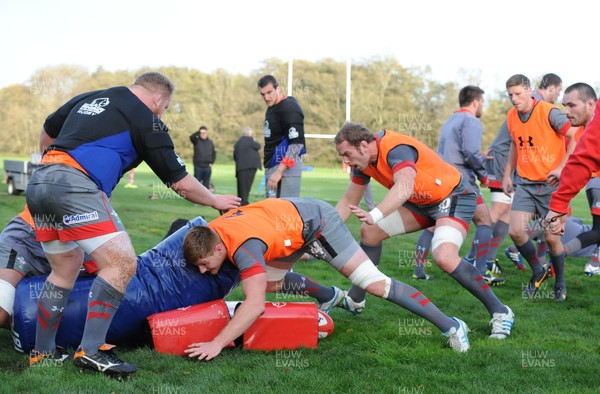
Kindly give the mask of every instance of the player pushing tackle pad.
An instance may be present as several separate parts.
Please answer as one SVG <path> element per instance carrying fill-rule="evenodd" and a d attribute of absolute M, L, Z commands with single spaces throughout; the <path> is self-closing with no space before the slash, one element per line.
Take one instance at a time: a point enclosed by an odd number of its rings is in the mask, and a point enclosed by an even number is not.
<path fill-rule="evenodd" d="M 198 226 L 188 232 L 184 241 L 184 255 L 189 263 L 197 266 L 201 273 L 218 274 L 224 263 L 230 261 L 238 267 L 245 299 L 230 321 L 212 341 L 193 343 L 186 351 L 190 357 L 196 357 L 201 360 L 209 360 L 219 355 L 222 349 L 249 329 L 265 311 L 265 293 L 280 289 L 289 270 L 305 252 L 327 262 L 356 285 L 372 294 L 398 305 L 426 319 L 439 328 L 449 340 L 451 346 L 454 350 L 463 352 L 469 349 L 466 325 L 462 321 L 446 316 L 426 297 L 419 291 L 380 272 L 357 243 L 342 221 L 335 208 L 323 201 L 297 198 L 268 199 L 230 211 L 210 222 L 206 227 Z"/>
<path fill-rule="evenodd" d="M 122 303 L 111 325 L 107 335 L 107 342 L 117 344 L 139 342 L 146 326 L 146 318 L 151 314 L 223 298 L 237 285 L 240 273 L 230 264 L 225 264 L 218 275 L 201 275 L 195 267 L 186 264 L 182 251 L 182 242 L 188 230 L 196 225 L 207 225 L 203 218 L 197 217 L 153 248 L 137 257 L 137 271 L 128 286 Z M 21 280 L 16 291 L 14 306 L 13 336 L 16 350 L 26 352 L 33 350 L 35 343 L 37 300 L 41 294 L 45 277 L 37 276 Z M 77 280 L 67 303 L 57 335 L 57 345 L 64 347 L 76 347 L 81 341 L 87 310 L 87 300 L 93 277 L 85 277 Z"/>

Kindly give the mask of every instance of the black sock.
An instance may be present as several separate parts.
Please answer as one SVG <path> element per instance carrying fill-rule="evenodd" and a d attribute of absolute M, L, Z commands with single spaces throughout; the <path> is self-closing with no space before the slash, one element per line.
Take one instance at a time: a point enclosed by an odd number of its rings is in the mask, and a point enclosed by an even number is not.
<path fill-rule="evenodd" d="M 565 253 L 560 253 L 562 254 L 556 255 L 550 254 L 550 260 L 554 268 L 555 280 L 555 286 L 565 288 L 566 284 L 564 273 L 565 259 Z"/>
<path fill-rule="evenodd" d="M 521 253 L 522 257 L 526 259 L 532 269 L 533 273 L 536 275 L 540 275 L 543 270 L 543 268 L 539 262 L 536 250 L 531 239 L 528 239 L 527 242 L 520 246 L 515 245 L 520 253 Z"/>

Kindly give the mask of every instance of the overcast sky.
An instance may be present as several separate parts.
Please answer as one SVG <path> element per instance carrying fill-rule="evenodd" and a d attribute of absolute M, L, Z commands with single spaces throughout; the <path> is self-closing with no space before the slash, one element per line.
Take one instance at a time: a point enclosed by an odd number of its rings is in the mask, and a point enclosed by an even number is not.
<path fill-rule="evenodd" d="M 246 74 L 260 67 L 264 59 L 275 57 L 285 61 L 291 58 L 315 61 L 328 57 L 343 61 L 349 58 L 360 60 L 392 56 L 405 66 L 431 66 L 433 78 L 446 82 L 465 82 L 460 69 L 479 72 L 482 87 L 488 91 L 502 90 L 506 79 L 513 74 L 522 73 L 534 79 L 549 71 L 559 74 L 566 85 L 581 81 L 600 87 L 600 68 L 596 61 L 600 56 L 593 46 L 598 29 L 600 3 L 595 1 L 519 0 L 485 1 L 460 0 L 452 1 L 357 1 L 353 0 L 253 1 L 110 0 L 98 1 L 49 0 L 0 0 L 0 88 L 16 83 L 26 83 L 36 69 L 60 64 L 81 65 L 92 71 L 101 66 L 109 71 L 175 65 L 210 72 L 218 68 Z"/>

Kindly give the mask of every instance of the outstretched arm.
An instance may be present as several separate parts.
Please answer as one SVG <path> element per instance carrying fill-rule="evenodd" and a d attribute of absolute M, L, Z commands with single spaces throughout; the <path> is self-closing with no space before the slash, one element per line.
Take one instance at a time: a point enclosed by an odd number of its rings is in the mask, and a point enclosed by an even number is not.
<path fill-rule="evenodd" d="M 239 197 L 231 195 L 214 195 L 195 178 L 188 173 L 183 179 L 170 185 L 171 189 L 187 200 L 195 203 L 212 207 L 218 210 L 224 210 L 233 209 L 239 207 L 241 199 Z"/>
<path fill-rule="evenodd" d="M 362 221 L 368 224 L 374 224 L 383 218 L 400 208 L 412 195 L 414 188 L 414 182 L 416 175 L 416 171 L 414 167 L 406 167 L 394 173 L 394 184 L 381 202 L 370 212 L 366 212 L 356 205 L 350 205 L 350 211 L 358 217 Z"/>
<path fill-rule="evenodd" d="M 218 356 L 223 348 L 228 345 L 241 335 L 264 313 L 265 307 L 265 297 L 267 281 L 266 277 L 266 273 L 260 273 L 252 276 L 246 279 L 242 280 L 242 289 L 245 296 L 245 300 L 236 311 L 230 322 L 226 325 L 213 341 L 209 342 L 196 343 L 190 344 L 185 351 L 189 357 L 196 357 L 200 360 L 204 360 L 208 361 Z"/>
<path fill-rule="evenodd" d="M 352 213 L 349 207 L 358 205 L 365 192 L 368 185 L 361 185 L 356 183 L 350 182 L 350 183 L 345 193 L 336 205 L 336 209 L 343 221 L 346 222 Z"/>

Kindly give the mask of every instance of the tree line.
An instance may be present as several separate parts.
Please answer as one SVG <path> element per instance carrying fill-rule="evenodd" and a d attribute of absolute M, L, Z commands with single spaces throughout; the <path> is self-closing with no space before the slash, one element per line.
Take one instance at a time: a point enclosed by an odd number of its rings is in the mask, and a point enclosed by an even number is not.
<path fill-rule="evenodd" d="M 279 81 L 285 94 L 290 81 L 293 95 L 298 100 L 305 114 L 305 132 L 312 134 L 335 134 L 346 120 L 346 63 L 329 59 L 313 62 L 297 60 L 293 64 L 293 81 L 287 80 L 288 63 L 277 59 L 266 59 L 261 68 L 245 75 L 220 69 L 208 74 L 192 68 L 162 67 L 158 69 L 175 83 L 176 89 L 171 105 L 162 118 L 169 128 L 177 151 L 187 163 L 191 163 L 192 146 L 187 137 L 202 125 L 206 125 L 218 151 L 217 163 L 232 163 L 233 146 L 244 126 L 253 127 L 257 141 L 262 142 L 264 116 L 266 107 L 258 92 L 256 84 L 261 75 L 273 74 Z M 458 108 L 458 92 L 462 86 L 455 82 L 440 82 L 431 77 L 429 68 L 409 68 L 401 66 L 394 58 L 366 59 L 352 65 L 351 119 L 364 124 L 374 131 L 387 128 L 415 137 L 435 149 L 441 126 L 450 114 Z M 38 69 L 27 83 L 11 85 L 0 90 L 0 153 L 26 155 L 37 151 L 39 132 L 46 116 L 75 95 L 83 92 L 120 85 L 129 86 L 138 74 L 148 69 L 108 71 L 101 68 L 91 72 L 80 66 L 63 65 Z M 486 92 L 486 107 L 482 120 L 484 128 L 483 149 L 493 140 L 511 105 L 501 91 L 494 93 Z M 307 139 L 307 165 L 333 166 L 340 164 L 331 139 Z M 470 76 L 466 84 L 478 85 L 477 76 Z"/>

